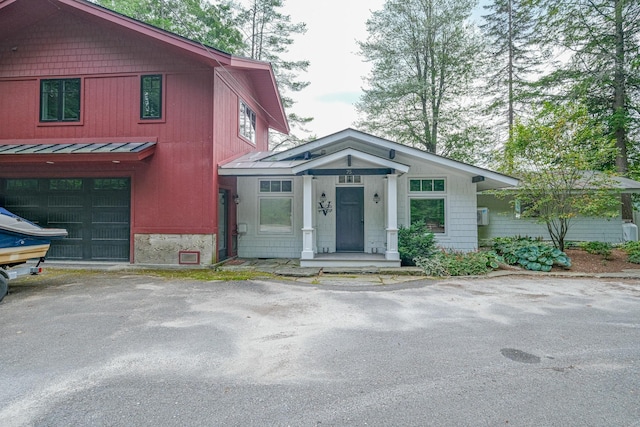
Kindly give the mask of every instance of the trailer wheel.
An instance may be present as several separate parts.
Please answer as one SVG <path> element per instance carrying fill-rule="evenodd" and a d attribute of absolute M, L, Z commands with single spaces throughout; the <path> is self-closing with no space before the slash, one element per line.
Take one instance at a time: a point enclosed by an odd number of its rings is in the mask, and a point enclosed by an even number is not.
<path fill-rule="evenodd" d="M 4 275 L 0 273 L 0 302 L 7 295 L 8 291 L 8 280 Z"/>

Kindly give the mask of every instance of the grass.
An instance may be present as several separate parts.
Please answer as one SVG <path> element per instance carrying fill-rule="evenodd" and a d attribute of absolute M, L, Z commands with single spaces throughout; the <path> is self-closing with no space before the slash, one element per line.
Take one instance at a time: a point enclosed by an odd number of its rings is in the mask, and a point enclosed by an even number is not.
<path fill-rule="evenodd" d="M 235 271 L 204 269 L 131 269 L 113 271 L 91 270 L 67 269 L 52 269 L 46 269 L 45 274 L 50 277 L 57 277 L 63 275 L 83 275 L 83 276 L 100 274 L 135 275 L 142 275 L 158 277 L 169 279 L 193 280 L 202 281 L 241 281 L 250 280 L 258 278 L 269 278 L 275 275 L 259 271 Z"/>

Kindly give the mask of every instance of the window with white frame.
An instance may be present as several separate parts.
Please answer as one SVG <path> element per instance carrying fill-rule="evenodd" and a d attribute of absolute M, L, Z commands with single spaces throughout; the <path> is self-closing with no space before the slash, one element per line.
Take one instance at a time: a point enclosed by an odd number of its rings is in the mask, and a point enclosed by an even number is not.
<path fill-rule="evenodd" d="M 292 193 L 292 180 L 260 180 L 259 189 L 259 193 Z"/>
<path fill-rule="evenodd" d="M 292 180 L 284 179 L 259 180 L 259 196 L 258 201 L 259 207 L 258 230 L 262 233 L 284 233 L 288 234 L 293 232 L 293 198 L 290 196 L 292 192 Z"/>
<path fill-rule="evenodd" d="M 338 176 L 338 183 L 341 184 L 359 184 L 362 182 L 361 177 L 360 175 L 342 175 Z"/>
<path fill-rule="evenodd" d="M 245 138 L 251 142 L 255 144 L 256 140 L 256 114 L 244 101 L 240 101 L 239 116 L 239 133 Z"/>
<path fill-rule="evenodd" d="M 445 183 L 445 179 L 423 179 L 425 178 L 419 179 L 409 179 L 409 192 L 414 193 L 423 193 L 442 192 L 446 192 Z"/>
<path fill-rule="evenodd" d="M 446 233 L 446 215 L 445 208 L 446 202 L 444 198 L 410 198 L 410 220 L 412 224 L 419 221 L 423 221 L 431 232 L 436 233 Z"/>
<path fill-rule="evenodd" d="M 410 212 L 410 223 L 421 221 L 425 223 L 430 232 L 442 234 L 446 233 L 446 198 L 442 195 L 446 194 L 446 180 L 442 178 L 409 178 Z"/>

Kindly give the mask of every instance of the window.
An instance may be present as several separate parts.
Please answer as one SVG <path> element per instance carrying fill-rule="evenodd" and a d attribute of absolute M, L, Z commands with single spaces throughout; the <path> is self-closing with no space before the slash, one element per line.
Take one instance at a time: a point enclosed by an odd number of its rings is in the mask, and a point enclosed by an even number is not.
<path fill-rule="evenodd" d="M 338 183 L 343 184 L 357 184 L 361 183 L 361 176 L 359 175 L 342 175 L 338 176 Z"/>
<path fill-rule="evenodd" d="M 72 79 L 51 79 L 41 80 L 40 95 L 41 104 L 40 107 L 40 121 L 45 122 L 76 121 L 80 120 L 80 78 L 74 78 Z"/>
<path fill-rule="evenodd" d="M 292 180 L 261 180 L 259 188 L 260 193 L 288 193 L 292 192 Z"/>
<path fill-rule="evenodd" d="M 444 198 L 428 198 L 423 199 L 413 198 L 410 201 L 410 217 L 411 224 L 418 221 L 423 221 L 431 232 L 436 233 L 445 233 L 446 229 L 445 202 Z"/>
<path fill-rule="evenodd" d="M 145 75 L 141 77 L 141 106 L 140 119 L 160 119 L 162 116 L 162 75 Z"/>
<path fill-rule="evenodd" d="M 259 199 L 259 231 L 266 233 L 291 233 L 293 229 L 292 216 L 292 198 L 288 197 L 265 197 Z"/>
<path fill-rule="evenodd" d="M 409 179 L 409 192 L 445 192 L 445 179 Z"/>
<path fill-rule="evenodd" d="M 70 191 L 79 191 L 83 189 L 83 179 L 50 179 L 49 182 L 49 190 Z"/>
<path fill-rule="evenodd" d="M 255 112 L 248 107 L 243 101 L 240 102 L 239 123 L 239 131 L 241 135 L 250 141 L 255 144 L 256 132 L 256 116 Z"/>

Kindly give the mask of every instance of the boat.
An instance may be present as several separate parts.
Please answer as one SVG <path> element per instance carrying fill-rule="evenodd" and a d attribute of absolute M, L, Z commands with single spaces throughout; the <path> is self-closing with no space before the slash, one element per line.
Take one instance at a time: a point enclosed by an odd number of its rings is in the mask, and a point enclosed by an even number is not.
<path fill-rule="evenodd" d="M 24 263 L 31 259 L 44 258 L 48 252 L 52 240 L 62 239 L 67 236 L 67 230 L 63 229 L 49 228 L 43 228 L 27 220 L 12 213 L 4 208 L 0 207 L 0 267 L 10 267 Z"/>

